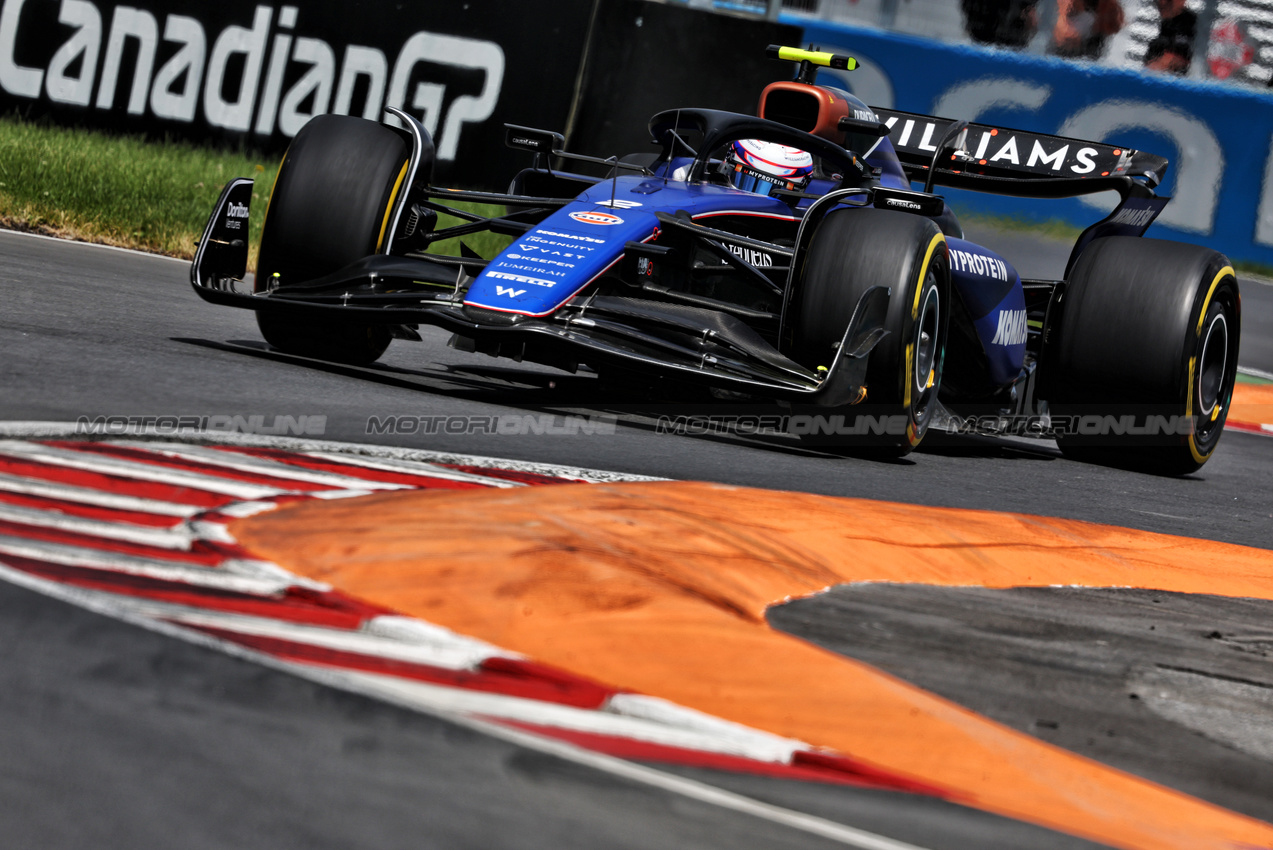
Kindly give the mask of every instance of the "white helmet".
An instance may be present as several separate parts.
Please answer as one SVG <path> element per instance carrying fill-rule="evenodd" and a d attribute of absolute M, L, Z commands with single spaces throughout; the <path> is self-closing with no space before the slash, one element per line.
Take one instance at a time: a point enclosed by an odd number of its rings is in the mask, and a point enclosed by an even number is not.
<path fill-rule="evenodd" d="M 813 158 L 808 152 L 781 144 L 752 139 L 733 141 L 722 167 L 729 182 L 738 189 L 758 194 L 768 195 L 775 187 L 798 191 L 804 190 L 813 171 Z"/>

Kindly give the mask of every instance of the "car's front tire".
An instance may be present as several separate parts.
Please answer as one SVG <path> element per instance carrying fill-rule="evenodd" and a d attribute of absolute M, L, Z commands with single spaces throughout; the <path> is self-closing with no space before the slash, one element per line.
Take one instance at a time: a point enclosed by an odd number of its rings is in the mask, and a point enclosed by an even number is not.
<path fill-rule="evenodd" d="M 891 290 L 884 326 L 888 333 L 869 355 L 864 406 L 847 410 L 873 416 L 873 423 L 840 443 L 898 456 L 907 454 L 921 442 L 937 408 L 950 314 L 950 283 L 947 250 L 941 230 L 927 218 L 898 212 L 865 208 L 836 210 L 828 215 L 815 233 L 804 262 L 793 312 L 792 357 L 812 369 L 830 366 L 860 297 L 872 286 L 888 286 Z M 872 427 L 887 420 L 889 427 Z"/>
<path fill-rule="evenodd" d="M 395 204 L 404 187 L 408 158 L 408 144 L 395 132 L 375 122 L 345 116 L 323 115 L 315 117 L 298 133 L 288 149 L 274 184 L 264 224 L 256 278 L 258 290 L 315 280 L 383 249 Z M 358 364 L 372 363 L 383 354 L 391 339 L 389 326 L 364 324 L 337 317 L 319 320 L 300 319 L 277 312 L 257 311 L 258 326 L 267 342 L 275 348 L 298 355 Z"/>

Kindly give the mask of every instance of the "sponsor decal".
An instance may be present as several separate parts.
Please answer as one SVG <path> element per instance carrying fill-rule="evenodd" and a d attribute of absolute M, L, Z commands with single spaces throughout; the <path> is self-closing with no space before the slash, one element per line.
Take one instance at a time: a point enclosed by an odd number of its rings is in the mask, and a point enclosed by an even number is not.
<path fill-rule="evenodd" d="M 629 209 L 644 206 L 640 202 L 622 199 L 615 199 L 613 200 L 606 200 L 598 202 L 598 205 L 613 209 Z"/>
<path fill-rule="evenodd" d="M 1004 310 L 999 312 L 997 331 L 990 343 L 1008 346 L 1021 345 L 1025 343 L 1028 334 L 1026 312 L 1025 310 Z"/>
<path fill-rule="evenodd" d="M 519 254 L 506 254 L 505 257 L 510 260 L 518 260 L 543 265 L 560 267 L 565 268 L 575 268 L 575 264 L 573 263 L 537 256 L 526 256 Z"/>
<path fill-rule="evenodd" d="M 496 279 L 512 281 L 518 283 L 547 287 L 553 287 L 556 283 L 556 281 L 547 280 L 502 272 L 496 271 L 487 271 L 486 277 Z"/>
<path fill-rule="evenodd" d="M 506 296 L 512 298 L 516 298 L 519 296 L 524 294 L 527 290 L 521 289 L 515 289 L 512 287 L 507 287 L 496 285 L 496 294 L 500 296 Z"/>
<path fill-rule="evenodd" d="M 753 266 L 760 267 L 772 267 L 773 263 L 772 256 L 764 252 L 736 245 L 727 245 L 729 251 L 739 258 Z"/>
<path fill-rule="evenodd" d="M 249 207 L 245 204 L 239 204 L 232 201 L 227 205 L 226 216 L 224 223 L 224 228 L 232 230 L 241 230 L 245 222 L 239 219 L 247 220 Z"/>
<path fill-rule="evenodd" d="M 1047 140 L 1061 143 L 1055 149 L 1049 150 L 1041 139 L 1031 134 L 1002 131 L 995 128 L 979 127 L 970 129 L 969 156 L 981 165 L 998 164 L 1048 170 L 1055 173 L 1089 174 L 1096 169 L 1095 157 L 1101 152 L 1096 148 L 1087 146 L 1078 147 L 1071 152 L 1072 143 L 1064 140 Z M 919 150 L 930 153 L 936 152 L 936 143 L 940 138 L 937 122 L 908 118 L 901 122 L 901 131 L 891 136 L 896 146 L 902 148 L 913 146 Z M 884 122 L 892 131 L 901 119 L 897 116 L 891 116 Z M 1116 171 L 1122 170 L 1131 157 L 1124 154 Z"/>
<path fill-rule="evenodd" d="M 556 237 L 562 239 L 570 240 L 572 244 L 581 242 L 596 245 L 605 244 L 607 240 L 579 234 L 558 232 L 545 230 L 537 230 L 535 234 L 527 237 L 527 241 L 542 241 L 547 242 L 551 241 L 541 237 Z"/>
<path fill-rule="evenodd" d="M 1142 228 L 1148 226 L 1154 218 L 1155 214 L 1155 209 L 1122 209 L 1110 221 L 1111 224 L 1119 224 Z"/>
<path fill-rule="evenodd" d="M 891 197 L 884 197 L 884 202 L 885 206 L 902 209 L 911 210 L 920 210 L 924 207 L 918 203 L 897 198 Z"/>
<path fill-rule="evenodd" d="M 1006 264 L 1001 260 L 972 252 L 952 249 L 949 252 L 952 270 L 967 273 L 971 273 L 1006 282 L 1009 278 Z"/>
<path fill-rule="evenodd" d="M 596 248 L 555 241 L 533 238 L 528 241 L 536 241 L 545 243 L 550 246 L 571 248 L 571 251 L 559 251 L 552 247 L 545 247 L 541 245 L 533 245 L 519 242 L 516 247 L 521 251 L 528 253 L 539 253 L 545 255 L 579 259 L 585 258 L 585 254 L 575 253 L 577 251 L 594 251 Z"/>
<path fill-rule="evenodd" d="M 609 226 L 615 225 L 623 223 L 623 219 L 616 215 L 609 213 L 593 211 L 576 211 L 569 214 L 570 219 L 587 224 Z"/>
<path fill-rule="evenodd" d="M 508 269 L 558 277 L 567 277 L 566 272 L 543 268 L 531 265 L 526 265 L 504 261 L 499 264 L 499 268 L 504 269 Z"/>

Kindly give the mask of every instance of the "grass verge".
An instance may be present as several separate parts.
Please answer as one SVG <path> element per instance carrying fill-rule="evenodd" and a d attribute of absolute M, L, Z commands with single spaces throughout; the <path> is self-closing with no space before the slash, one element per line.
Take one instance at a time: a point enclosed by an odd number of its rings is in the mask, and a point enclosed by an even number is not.
<path fill-rule="evenodd" d="M 248 151 L 232 152 L 174 141 L 155 142 L 132 136 L 118 137 L 91 130 L 57 127 L 10 116 L 0 118 L 0 227 L 118 246 L 190 259 L 223 186 L 233 177 L 251 177 L 256 181 L 250 223 L 250 268 L 254 268 L 266 203 L 281 157 Z M 492 256 L 509 240 L 489 234 L 476 234 L 463 239 L 482 256 Z M 442 253 L 459 254 L 459 240 L 447 240 L 432 249 Z M 438 226 L 443 227 L 460 222 L 444 215 Z M 479 205 L 463 205 L 471 211 L 483 212 Z"/>
<path fill-rule="evenodd" d="M 54 127 L 9 116 L 0 120 L 0 222 L 6 227 L 190 258 L 220 191 L 229 178 L 251 176 L 258 182 L 253 198 L 263 204 L 277 170 L 277 159 L 247 152 L 232 153 L 176 142 L 150 142 L 138 137 L 118 137 L 87 130 Z M 253 215 L 251 234 L 254 246 L 259 241 L 260 215 Z"/>

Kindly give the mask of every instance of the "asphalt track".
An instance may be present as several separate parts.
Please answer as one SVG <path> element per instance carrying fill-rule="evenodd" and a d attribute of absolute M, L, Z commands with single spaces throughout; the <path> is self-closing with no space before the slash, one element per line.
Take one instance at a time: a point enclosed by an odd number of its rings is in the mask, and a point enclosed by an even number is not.
<path fill-rule="evenodd" d="M 821 846 L 810 835 L 603 775 L 444 722 L 341 694 L 0 584 L 0 818 L 16 846 Z M 717 435 L 696 438 L 655 433 L 658 414 L 676 407 L 656 400 L 633 406 L 588 378 L 460 354 L 445 348 L 445 335 L 427 331 L 425 344 L 396 343 L 377 368 L 331 366 L 265 352 L 250 315 L 203 304 L 188 288 L 185 264 L 57 241 L 0 233 L 0 419 L 72 422 L 97 415 L 325 415 L 325 438 L 427 448 L 772 488 L 923 504 L 1031 512 L 1273 549 L 1273 444 L 1266 437 L 1229 433 L 1202 474 L 1179 480 L 1084 466 L 1060 458 L 1053 445 L 1023 441 L 964 440 L 888 464 L 816 453 L 782 440 Z M 1194 743 L 1205 771 L 1143 763 L 1133 745 L 1097 747 L 1074 729 L 1090 728 L 1090 713 L 1130 678 L 1081 676 L 1098 695 L 1045 717 L 1002 667 L 996 684 L 974 689 L 952 684 L 959 666 L 920 663 L 927 642 L 851 640 L 836 604 L 873 605 L 871 622 L 896 617 L 892 635 L 941 608 L 948 633 L 984 625 L 966 620 L 973 607 L 940 597 L 863 597 L 854 589 L 795 604 L 770 616 L 778 626 L 857 657 L 1046 739 L 1267 820 L 1270 756 L 1249 732 Z M 929 847 L 1077 847 L 1090 845 L 1046 831 L 931 799 L 683 769 L 682 773 L 796 810 Z M 369 417 L 589 413 L 622 416 L 614 435 L 367 434 Z M 1273 373 L 1273 287 L 1244 281 L 1243 366 Z M 1019 263 L 1029 275 L 1056 275 L 1063 248 L 1019 235 L 996 236 L 1009 259 L 1025 254 L 1037 267 Z M 1251 636 L 1251 624 L 1232 612 L 1212 611 L 1213 632 Z M 980 670 L 1011 659 L 1014 647 L 987 636 Z M 1125 617 L 1116 605 L 1090 615 L 1089 631 L 1113 630 Z M 1114 713 L 1142 736 L 1168 719 Z M 1091 635 L 1073 636 L 1057 625 L 1057 658 Z M 1239 676 L 1266 688 L 1270 676 L 1248 670 Z"/>

